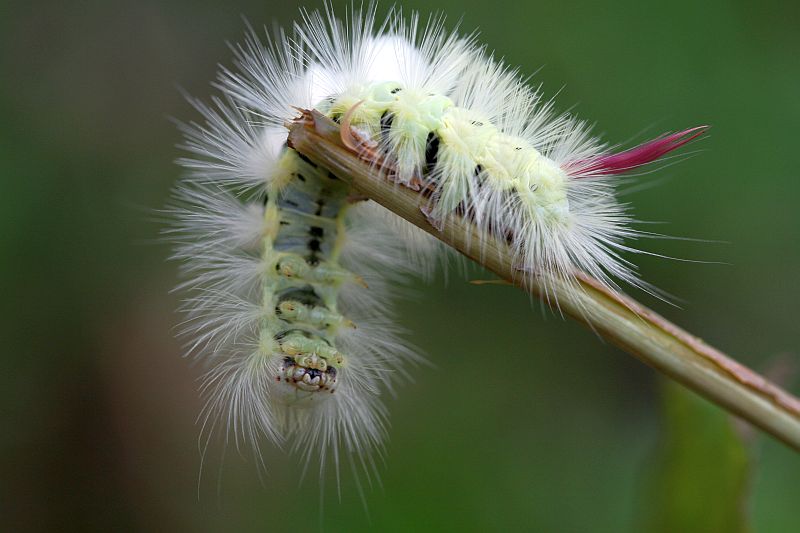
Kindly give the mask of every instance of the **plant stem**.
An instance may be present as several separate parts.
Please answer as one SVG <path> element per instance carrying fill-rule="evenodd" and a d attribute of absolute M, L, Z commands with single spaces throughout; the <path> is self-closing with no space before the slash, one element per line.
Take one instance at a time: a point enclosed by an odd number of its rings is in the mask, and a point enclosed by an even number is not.
<path fill-rule="evenodd" d="M 557 301 L 559 310 L 577 320 L 652 367 L 800 451 L 800 400 L 627 296 L 612 291 L 586 275 L 580 275 L 578 284 L 548 280 L 549 303 Z M 505 241 L 482 233 L 471 221 L 459 216 L 448 217 L 440 229 L 432 226 L 423 210 L 427 198 L 420 193 L 390 181 L 377 165 L 364 160 L 343 142 L 338 125 L 316 112 L 304 111 L 302 117 L 289 124 L 289 145 L 299 152 L 347 182 L 357 191 L 438 238 L 499 276 L 539 298 L 544 295 L 544 287 L 536 280 L 515 271 L 512 260 L 513 254 Z"/>

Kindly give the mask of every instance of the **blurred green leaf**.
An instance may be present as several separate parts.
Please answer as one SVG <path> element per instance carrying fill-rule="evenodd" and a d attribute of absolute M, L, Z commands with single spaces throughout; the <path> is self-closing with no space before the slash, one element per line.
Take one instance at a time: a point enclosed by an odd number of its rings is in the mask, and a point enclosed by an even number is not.
<path fill-rule="evenodd" d="M 645 531 L 652 533 L 672 532 L 693 533 L 743 533 L 751 531 L 748 502 L 752 464 L 743 436 L 734 425 L 733 419 L 723 411 L 686 389 L 672 382 L 664 382 L 662 389 L 663 433 L 654 462 L 653 474 L 648 481 L 649 485 L 648 501 L 645 507 Z"/>

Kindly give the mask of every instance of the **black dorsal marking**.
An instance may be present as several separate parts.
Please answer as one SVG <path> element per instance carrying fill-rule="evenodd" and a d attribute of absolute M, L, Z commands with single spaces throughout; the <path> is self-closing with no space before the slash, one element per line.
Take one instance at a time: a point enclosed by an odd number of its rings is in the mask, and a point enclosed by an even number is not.
<path fill-rule="evenodd" d="M 325 307 L 320 297 L 317 295 L 312 286 L 309 285 L 305 287 L 288 289 L 279 294 L 278 303 L 289 300 L 296 301 L 308 306 L 318 306 Z"/>
<path fill-rule="evenodd" d="M 320 340 L 329 344 L 326 339 L 321 338 L 320 336 L 315 333 L 296 327 L 286 329 L 275 334 L 273 338 L 278 341 L 282 340 L 291 334 L 296 334 L 306 338 L 316 340 Z"/>
<path fill-rule="evenodd" d="M 315 237 L 320 238 L 324 236 L 324 230 L 322 227 L 316 226 L 311 226 L 309 229 L 309 233 L 310 235 Z"/>
<path fill-rule="evenodd" d="M 388 147 L 389 139 L 389 135 L 392 125 L 394 118 L 394 114 L 386 110 L 382 115 L 380 121 L 380 129 L 381 141 L 384 145 Z"/>
<path fill-rule="evenodd" d="M 425 156 L 426 160 L 425 171 L 428 175 L 433 172 L 437 163 L 440 140 L 438 136 L 435 132 L 431 131 L 428 135 L 426 141 L 426 147 Z"/>
<path fill-rule="evenodd" d="M 479 164 L 474 167 L 474 178 L 476 179 L 478 187 L 481 187 L 486 178 L 484 174 L 484 169 L 482 165 Z"/>
<path fill-rule="evenodd" d="M 301 153 L 297 152 L 297 154 L 302 161 L 315 168 L 319 167 L 318 166 L 317 164 L 312 161 L 306 156 Z"/>

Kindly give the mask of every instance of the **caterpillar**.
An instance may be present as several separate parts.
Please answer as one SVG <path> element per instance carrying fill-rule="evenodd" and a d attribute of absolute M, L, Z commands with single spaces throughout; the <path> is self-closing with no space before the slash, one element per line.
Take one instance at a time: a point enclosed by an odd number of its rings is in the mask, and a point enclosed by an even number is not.
<path fill-rule="evenodd" d="M 617 154 L 593 136 L 587 123 L 561 113 L 518 73 L 476 42 L 475 36 L 446 31 L 442 16 L 421 24 L 419 15 L 395 10 L 380 24 L 373 6 L 340 20 L 329 7 L 323 12 L 304 12 L 290 34 L 279 29 L 262 40 L 251 28 L 243 43 L 234 47 L 234 67 L 221 67 L 215 86 L 222 92 L 209 104 L 189 98 L 204 121 L 180 124 L 188 155 L 179 160 L 186 173 L 175 192 L 174 225 L 169 231 L 187 279 L 179 287 L 187 292 L 185 332 L 190 338 L 189 349 L 211 365 L 203 387 L 208 399 L 202 417 L 205 435 L 218 430 L 251 443 L 258 454 L 261 439 L 288 446 L 307 461 L 332 459 L 337 468 L 343 454 L 370 473 L 386 437 L 387 411 L 381 397 L 422 358 L 407 342 L 392 313 L 392 303 L 407 276 L 428 273 L 444 252 L 430 236 L 355 194 L 342 179 L 289 147 L 285 125 L 299 109 L 315 109 L 341 124 L 344 135 L 377 154 L 399 184 L 431 191 L 429 217 L 438 223 L 457 213 L 468 214 L 482 231 L 508 239 L 521 273 L 570 281 L 582 270 L 612 288 L 618 280 L 652 291 L 620 252 L 632 250 L 625 240 L 643 235 L 614 193 L 620 175 L 656 160 L 705 132 L 705 126 L 670 134 Z"/>

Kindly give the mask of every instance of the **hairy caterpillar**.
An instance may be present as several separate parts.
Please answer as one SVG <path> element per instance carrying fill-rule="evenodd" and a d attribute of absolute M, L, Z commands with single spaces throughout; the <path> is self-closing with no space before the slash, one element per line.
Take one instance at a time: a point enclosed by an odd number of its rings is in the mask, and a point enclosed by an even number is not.
<path fill-rule="evenodd" d="M 623 240 L 639 235 L 624 207 L 615 200 L 615 176 L 659 158 L 702 133 L 703 127 L 669 135 L 614 155 L 590 134 L 586 123 L 558 113 L 519 74 L 476 44 L 475 38 L 447 32 L 437 17 L 422 27 L 416 14 L 407 19 L 395 11 L 379 26 L 372 7 L 342 22 L 331 13 L 305 13 L 290 36 L 279 30 L 262 42 L 253 31 L 235 51 L 235 69 L 221 69 L 216 86 L 224 93 L 209 106 L 193 100 L 205 123 L 183 125 L 186 149 L 194 155 L 180 160 L 187 172 L 177 191 L 176 257 L 184 261 L 189 292 L 186 329 L 193 339 L 191 347 L 211 363 L 205 387 L 209 396 L 203 419 L 207 432 L 220 425 L 237 439 L 244 437 L 258 448 L 260 436 L 279 444 L 286 441 L 307 460 L 318 458 L 323 465 L 329 452 L 338 467 L 341 448 L 369 471 L 386 432 L 386 411 L 380 399 L 407 363 L 421 360 L 401 339 L 390 312 L 393 289 L 405 274 L 426 271 L 439 251 L 428 236 L 370 203 L 358 201 L 342 180 L 288 147 L 284 123 L 296 115 L 296 108 L 315 108 L 341 124 L 346 134 L 379 156 L 399 183 L 432 190 L 430 217 L 439 222 L 458 211 L 469 214 L 480 229 L 508 238 L 522 273 L 571 280 L 581 270 L 612 287 L 615 278 L 648 290 L 619 252 L 628 249 Z"/>

